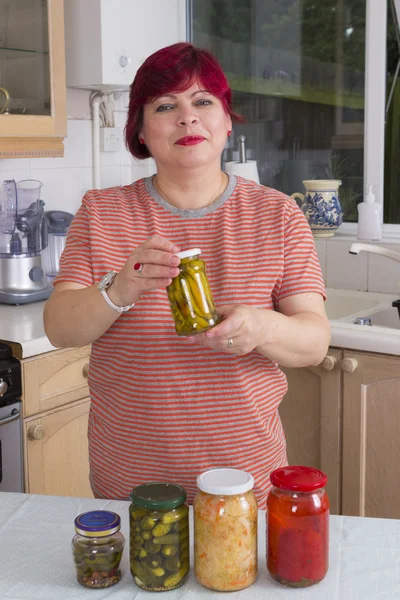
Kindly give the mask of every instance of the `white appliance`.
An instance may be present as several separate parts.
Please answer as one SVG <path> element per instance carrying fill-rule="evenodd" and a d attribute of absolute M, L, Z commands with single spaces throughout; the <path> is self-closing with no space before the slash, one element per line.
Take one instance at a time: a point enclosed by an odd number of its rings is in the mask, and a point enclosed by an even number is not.
<path fill-rule="evenodd" d="M 186 41 L 186 0 L 65 0 L 64 5 L 65 19 L 66 67 L 67 86 L 72 87 L 99 90 L 127 90 L 132 82 L 138 68 L 150 54 L 163 47 L 181 41 Z"/>

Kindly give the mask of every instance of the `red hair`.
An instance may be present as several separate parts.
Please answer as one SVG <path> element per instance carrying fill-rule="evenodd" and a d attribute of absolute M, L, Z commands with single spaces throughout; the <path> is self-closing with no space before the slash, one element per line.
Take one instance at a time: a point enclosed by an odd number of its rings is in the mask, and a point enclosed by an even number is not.
<path fill-rule="evenodd" d="M 139 159 L 149 158 L 151 156 L 146 145 L 139 142 L 139 133 L 143 124 L 143 106 L 166 93 L 186 91 L 197 79 L 212 94 L 220 100 L 226 113 L 236 122 L 243 122 L 243 118 L 232 110 L 232 92 L 221 66 L 211 53 L 205 50 L 197 48 L 188 43 L 176 43 L 157 51 L 147 58 L 138 70 L 130 89 L 130 96 L 127 120 L 125 128 L 125 135 L 126 145 L 132 155 Z"/>

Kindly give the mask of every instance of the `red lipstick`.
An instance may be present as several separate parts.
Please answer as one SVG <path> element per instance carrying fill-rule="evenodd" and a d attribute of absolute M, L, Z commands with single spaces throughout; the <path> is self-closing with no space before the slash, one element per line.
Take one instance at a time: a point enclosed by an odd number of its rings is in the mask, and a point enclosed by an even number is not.
<path fill-rule="evenodd" d="M 187 146 L 194 145 L 198 144 L 205 140 L 205 138 L 201 136 L 186 136 L 177 140 L 175 143 L 177 145 Z"/>

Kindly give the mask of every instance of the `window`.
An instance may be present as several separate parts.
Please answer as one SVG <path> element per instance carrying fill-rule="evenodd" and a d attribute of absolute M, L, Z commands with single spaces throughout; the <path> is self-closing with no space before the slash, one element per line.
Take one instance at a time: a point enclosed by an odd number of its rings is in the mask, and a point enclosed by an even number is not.
<path fill-rule="evenodd" d="M 237 136 L 246 135 L 247 158 L 257 159 L 260 182 L 289 194 L 304 190 L 303 179 L 341 179 L 340 194 L 348 231 L 355 231 L 358 202 L 362 201 L 366 184 L 372 184 L 378 201 L 384 200 L 385 223 L 400 224 L 400 204 L 397 199 L 400 189 L 399 156 L 400 114 L 400 82 L 397 76 L 400 43 L 395 15 L 395 0 L 364 0 L 203 0 L 191 0 L 193 44 L 209 49 L 220 61 L 228 77 L 234 92 L 235 109 L 245 117 L 248 122 L 234 127 L 234 132 L 224 153 L 224 160 L 238 160 Z"/>

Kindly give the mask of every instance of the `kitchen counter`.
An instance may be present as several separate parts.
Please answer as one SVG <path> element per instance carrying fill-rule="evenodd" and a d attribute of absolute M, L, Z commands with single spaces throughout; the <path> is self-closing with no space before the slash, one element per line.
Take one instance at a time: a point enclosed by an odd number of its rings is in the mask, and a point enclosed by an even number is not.
<path fill-rule="evenodd" d="M 70 600 L 89 598 L 99 600 L 160 600 L 160 594 L 140 590 L 134 583 L 129 570 L 129 525 L 128 512 L 129 502 L 4 493 L 0 494 L 0 563 L 1 567 L 0 586 L 0 600 L 58 600 L 63 598 Z M 196 582 L 192 566 L 188 581 L 184 586 L 170 592 L 164 597 L 168 600 L 190 600 L 234 598 L 241 600 L 323 600 L 398 600 L 400 596 L 400 520 L 330 516 L 330 566 L 327 576 L 320 584 L 304 589 L 292 589 L 281 586 L 270 578 L 265 565 L 265 512 L 259 511 L 259 573 L 257 581 L 250 588 L 228 594 L 207 590 Z M 74 534 L 73 521 L 79 513 L 95 509 L 108 509 L 120 514 L 126 543 L 122 561 L 123 580 L 111 588 L 94 590 L 83 588 L 76 581 L 70 544 Z"/>
<path fill-rule="evenodd" d="M 400 322 L 398 329 L 378 326 L 369 327 L 354 325 L 355 316 L 362 316 L 381 309 L 391 307 L 391 301 L 397 298 L 393 295 L 345 290 L 331 289 L 327 289 L 328 293 L 326 308 L 331 327 L 332 336 L 330 346 L 335 347 L 389 354 L 400 356 Z M 13 344 L 14 353 L 17 358 L 26 358 L 54 350 L 44 331 L 43 320 L 43 310 L 45 301 L 18 306 L 0 305 L 0 340 Z"/>
<path fill-rule="evenodd" d="M 25 358 L 54 350 L 55 349 L 48 339 L 44 331 L 43 318 L 43 312 L 45 301 L 40 301 L 18 306 L 6 305 L 0 305 L 0 340 L 9 343 L 13 346 L 14 355 L 18 358 Z"/>

